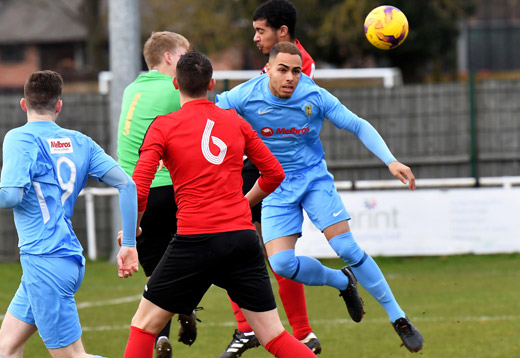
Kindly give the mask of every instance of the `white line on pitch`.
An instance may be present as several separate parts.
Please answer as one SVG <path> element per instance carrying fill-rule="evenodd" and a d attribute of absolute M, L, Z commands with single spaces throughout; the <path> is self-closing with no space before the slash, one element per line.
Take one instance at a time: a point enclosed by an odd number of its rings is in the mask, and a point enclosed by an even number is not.
<path fill-rule="evenodd" d="M 117 298 L 118 299 L 103 300 L 105 301 L 81 302 L 77 303 L 78 310 L 79 309 L 102 306 L 113 305 L 117 305 L 122 303 L 126 303 L 135 301 L 139 301 L 143 295 L 139 295 L 132 296 Z"/>
<path fill-rule="evenodd" d="M 454 317 L 447 318 L 445 317 L 413 317 L 412 321 L 417 322 L 472 322 L 493 321 L 520 320 L 520 315 L 502 315 L 498 316 L 476 316 Z M 129 322 L 128 324 L 118 325 L 86 326 L 82 327 L 84 331 L 101 331 L 124 330 L 128 330 L 130 325 Z M 346 318 L 344 319 L 326 319 L 310 320 L 311 324 L 319 323 L 322 324 L 343 324 L 352 325 L 352 327 L 357 326 L 351 320 Z M 204 327 L 236 327 L 236 321 L 217 322 L 203 322 L 199 324 L 199 328 Z M 363 322 L 374 323 L 385 323 L 389 320 L 381 318 L 376 319 L 364 319 Z M 289 324 L 286 320 L 281 322 L 285 325 Z"/>

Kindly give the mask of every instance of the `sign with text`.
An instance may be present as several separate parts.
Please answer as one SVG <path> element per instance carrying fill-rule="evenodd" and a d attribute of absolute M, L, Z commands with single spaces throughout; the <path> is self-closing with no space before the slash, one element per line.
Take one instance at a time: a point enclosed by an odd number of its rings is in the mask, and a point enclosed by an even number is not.
<path fill-rule="evenodd" d="M 520 252 L 520 188 L 505 188 L 419 189 L 413 192 L 401 190 L 359 191 L 343 191 L 339 193 L 351 217 L 349 223 L 354 237 L 362 249 L 372 256 L 412 256 L 464 254 L 469 253 L 482 254 Z M 298 241 L 296 248 L 296 255 L 306 255 L 319 258 L 338 257 L 328 244 L 324 236 L 310 221 L 305 214 L 302 237 Z"/>

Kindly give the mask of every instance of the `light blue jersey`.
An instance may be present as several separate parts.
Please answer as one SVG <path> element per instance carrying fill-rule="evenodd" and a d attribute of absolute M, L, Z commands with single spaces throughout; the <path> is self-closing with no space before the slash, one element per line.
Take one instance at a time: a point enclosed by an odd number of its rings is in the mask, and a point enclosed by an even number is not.
<path fill-rule="evenodd" d="M 109 156 L 90 138 L 78 132 L 61 128 L 56 123 L 48 121 L 34 121 L 12 130 L 6 134 L 3 145 L 3 165 L 0 184 L 1 188 L 23 188 L 23 197 L 21 203 L 13 208 L 15 223 L 19 238 L 20 254 L 45 255 L 54 257 L 75 256 L 82 257 L 83 250 L 73 230 L 70 219 L 73 214 L 74 205 L 89 176 L 99 179 L 117 163 Z"/>
<path fill-rule="evenodd" d="M 387 165 L 391 162 L 396 160 L 379 134 L 370 123 L 356 115 L 347 108 L 335 97 L 327 91 L 315 84 L 313 80 L 303 73 L 299 82 L 291 97 L 287 99 L 282 99 L 273 95 L 268 87 L 269 79 L 268 75 L 261 75 L 217 96 L 215 101 L 219 107 L 228 109 L 233 108 L 249 122 L 280 162 L 285 172 L 299 171 L 314 166 L 324 159 L 324 152 L 319 135 L 322 128 L 324 118 L 330 120 L 337 128 L 349 131 L 356 135 L 363 143 L 369 149 Z"/>

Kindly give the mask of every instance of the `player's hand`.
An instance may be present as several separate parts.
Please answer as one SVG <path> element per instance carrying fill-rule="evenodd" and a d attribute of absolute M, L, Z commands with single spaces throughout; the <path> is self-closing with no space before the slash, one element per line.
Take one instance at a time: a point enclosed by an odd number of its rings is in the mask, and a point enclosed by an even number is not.
<path fill-rule="evenodd" d="M 408 184 L 409 189 L 412 190 L 416 189 L 415 177 L 413 173 L 409 167 L 397 161 L 393 161 L 387 166 L 392 175 L 398 179 L 404 184 Z"/>
<path fill-rule="evenodd" d="M 156 170 L 161 171 L 163 169 L 164 165 L 162 158 L 159 162 L 158 169 Z"/>
<path fill-rule="evenodd" d="M 121 246 L 122 246 L 122 241 L 123 231 L 119 231 L 117 237 L 118 245 Z M 142 230 L 141 227 L 138 227 L 136 231 L 136 237 L 140 236 L 142 234 Z"/>
<path fill-rule="evenodd" d="M 117 256 L 118 272 L 118 276 L 121 278 L 126 278 L 133 275 L 134 272 L 138 272 L 138 256 L 137 251 L 135 247 L 130 247 L 122 246 Z"/>

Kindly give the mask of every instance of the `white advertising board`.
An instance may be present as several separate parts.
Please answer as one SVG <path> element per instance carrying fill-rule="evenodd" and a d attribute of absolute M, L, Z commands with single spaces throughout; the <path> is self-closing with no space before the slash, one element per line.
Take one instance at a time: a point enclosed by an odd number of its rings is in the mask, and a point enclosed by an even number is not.
<path fill-rule="evenodd" d="M 479 254 L 520 252 L 520 188 L 513 187 L 509 188 L 418 189 L 413 192 L 406 190 L 354 191 L 340 191 L 343 201 L 352 218 L 349 223 L 354 237 L 362 249 L 372 256 L 404 256 L 447 255 L 471 253 Z M 328 244 L 322 233 L 305 217 L 302 237 L 297 241 L 296 254 L 322 258 L 338 257 Z"/>

